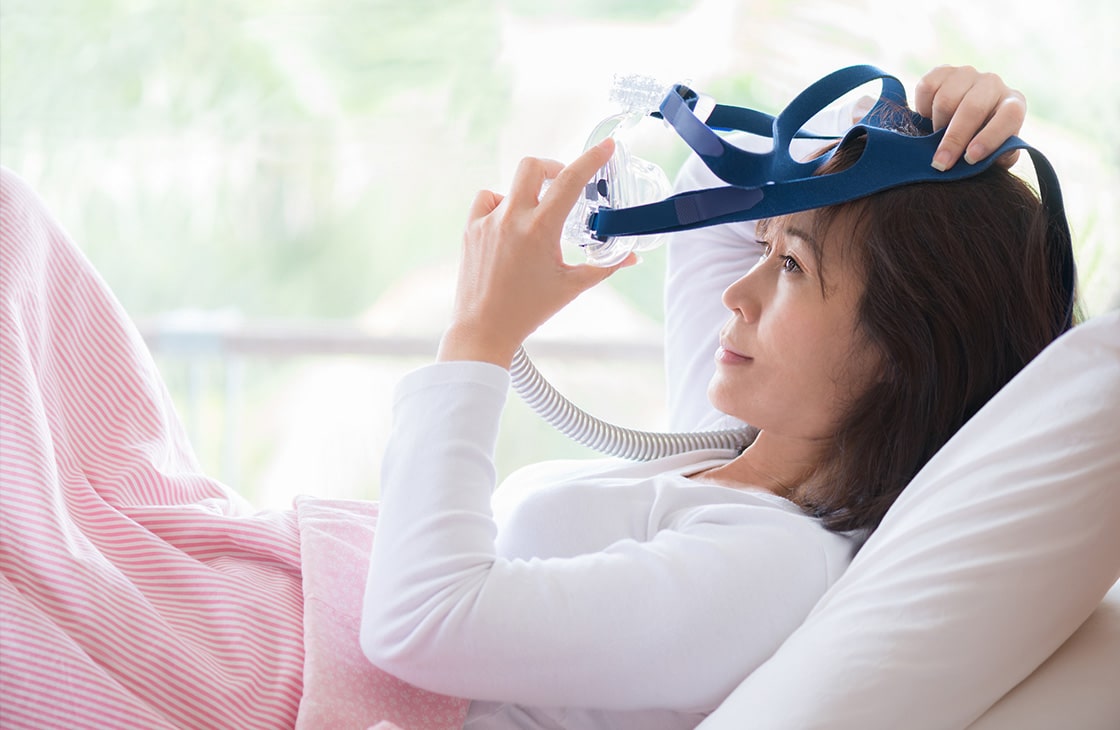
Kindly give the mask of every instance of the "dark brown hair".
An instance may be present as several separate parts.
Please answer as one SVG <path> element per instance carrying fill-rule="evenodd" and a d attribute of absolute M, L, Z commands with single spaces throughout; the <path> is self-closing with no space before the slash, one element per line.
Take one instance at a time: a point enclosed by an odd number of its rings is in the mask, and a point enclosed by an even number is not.
<path fill-rule="evenodd" d="M 814 212 L 815 228 L 845 242 L 837 251 L 816 251 L 823 267 L 833 255 L 852 256 L 856 269 L 865 272 L 865 289 L 858 307 L 858 331 L 880 355 L 883 369 L 867 389 L 850 403 L 820 468 L 793 497 L 832 531 L 873 530 L 907 484 L 942 445 L 1005 384 L 1063 330 L 1068 301 L 1053 261 L 1062 233 L 1053 231 L 1039 197 L 1023 180 L 997 165 L 973 177 L 953 182 L 912 184 Z M 825 174 L 847 168 L 857 160 L 864 147 L 859 137 L 846 140 L 817 174 Z"/>

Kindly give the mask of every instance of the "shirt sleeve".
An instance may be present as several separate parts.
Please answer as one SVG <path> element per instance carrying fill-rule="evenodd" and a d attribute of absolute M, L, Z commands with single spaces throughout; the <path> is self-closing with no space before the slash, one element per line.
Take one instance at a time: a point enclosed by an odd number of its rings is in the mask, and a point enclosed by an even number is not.
<path fill-rule="evenodd" d="M 547 707 L 574 706 L 619 710 L 663 708 L 681 710 L 711 710 L 802 621 L 830 581 L 820 541 L 806 531 L 822 529 L 804 516 L 770 508 L 756 508 L 756 522 L 744 517 L 742 504 L 713 504 L 693 510 L 685 523 L 656 531 L 648 540 L 622 539 L 597 552 L 561 558 L 506 559 L 497 555 L 490 500 L 496 479 L 492 455 L 509 373 L 482 363 L 442 363 L 416 372 L 402 381 L 394 407 L 394 425 L 383 463 L 382 500 L 363 609 L 360 641 L 372 663 L 416 686 L 454 696 Z"/>

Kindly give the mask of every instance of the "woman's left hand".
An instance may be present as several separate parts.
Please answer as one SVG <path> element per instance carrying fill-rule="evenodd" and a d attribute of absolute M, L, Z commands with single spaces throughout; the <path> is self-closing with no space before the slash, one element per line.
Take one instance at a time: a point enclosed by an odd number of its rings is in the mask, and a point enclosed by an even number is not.
<path fill-rule="evenodd" d="M 508 368 L 520 344 L 544 322 L 586 290 L 608 277 L 617 269 L 637 262 L 633 254 L 614 267 L 597 267 L 587 264 L 570 265 L 564 262 L 559 242 L 564 222 L 587 181 L 614 154 L 613 140 L 609 140 L 587 151 L 565 168 L 555 161 L 527 158 L 519 165 L 507 197 L 490 191 L 480 191 L 471 207 L 465 232 L 456 294 L 450 324 L 441 342 L 437 360 L 472 360 L 489 362 Z M 553 179 L 546 195 L 540 195 L 544 181 Z"/>
<path fill-rule="evenodd" d="M 966 163 L 971 164 L 985 158 L 1011 136 L 1018 134 L 1026 116 L 1026 100 L 1022 93 L 1010 87 L 997 74 L 980 72 L 970 66 L 945 66 L 935 68 L 922 77 L 915 89 L 915 110 L 933 121 L 935 129 L 947 128 L 933 160 L 933 166 L 941 171 L 950 168 L 963 156 Z M 1018 149 L 1001 156 L 997 163 L 1009 167 L 1018 158 Z"/>

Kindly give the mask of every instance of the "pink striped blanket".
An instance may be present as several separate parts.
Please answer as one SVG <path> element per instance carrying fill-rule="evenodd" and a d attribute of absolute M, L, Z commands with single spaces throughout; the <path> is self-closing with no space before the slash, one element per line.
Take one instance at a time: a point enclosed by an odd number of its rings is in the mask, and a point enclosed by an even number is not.
<path fill-rule="evenodd" d="M 467 701 L 422 692 L 374 668 L 362 657 L 357 636 L 363 585 L 376 517 L 376 504 L 304 499 L 285 512 L 257 512 L 232 490 L 201 472 L 154 364 L 135 328 L 101 278 L 22 179 L 0 168 L 0 632 L 0 726 L 7 728 L 365 728 L 378 724 L 412 729 L 461 728 Z"/>

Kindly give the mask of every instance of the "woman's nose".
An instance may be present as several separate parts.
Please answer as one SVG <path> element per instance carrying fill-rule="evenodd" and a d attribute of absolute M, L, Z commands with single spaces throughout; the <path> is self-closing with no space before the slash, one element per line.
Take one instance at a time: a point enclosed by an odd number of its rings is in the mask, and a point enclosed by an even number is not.
<path fill-rule="evenodd" d="M 723 290 L 722 301 L 725 307 L 741 316 L 747 321 L 753 321 L 757 319 L 761 306 L 761 299 L 759 289 L 758 275 L 761 265 L 756 267 Z"/>

